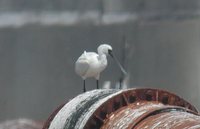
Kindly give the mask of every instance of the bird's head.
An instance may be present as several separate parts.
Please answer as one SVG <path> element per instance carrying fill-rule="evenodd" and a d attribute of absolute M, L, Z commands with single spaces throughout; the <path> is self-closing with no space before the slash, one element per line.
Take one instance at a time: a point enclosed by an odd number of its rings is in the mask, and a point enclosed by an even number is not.
<path fill-rule="evenodd" d="M 112 53 L 112 47 L 110 45 L 106 44 L 102 44 L 97 48 L 98 54 L 102 55 L 100 54 L 103 54 L 113 56 Z"/>
<path fill-rule="evenodd" d="M 106 44 L 101 44 L 98 48 L 97 50 L 99 55 L 103 54 L 108 55 L 110 55 L 116 62 L 123 74 L 126 75 L 127 73 L 120 63 L 115 56 L 112 51 L 112 47 L 110 45 Z"/>

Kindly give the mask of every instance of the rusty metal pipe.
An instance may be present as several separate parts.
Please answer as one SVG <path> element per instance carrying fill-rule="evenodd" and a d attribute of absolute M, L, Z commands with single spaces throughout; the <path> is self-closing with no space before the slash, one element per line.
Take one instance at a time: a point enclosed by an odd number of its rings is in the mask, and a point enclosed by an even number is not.
<path fill-rule="evenodd" d="M 143 102 L 138 102 L 134 104 L 132 104 L 122 108 L 115 112 L 110 114 L 106 119 L 101 129 L 143 129 L 158 128 L 156 129 L 163 128 L 178 128 L 181 124 L 181 129 L 185 127 L 192 127 L 198 125 L 196 124 L 200 125 L 200 118 L 196 113 L 181 107 L 177 106 L 168 106 L 161 104 L 163 103 L 155 102 L 151 102 L 141 101 Z"/>
<path fill-rule="evenodd" d="M 64 105 L 60 106 L 50 117 L 47 121 L 43 128 L 44 129 L 100 129 L 126 129 L 159 128 L 169 128 L 171 129 L 176 128 L 180 129 L 185 128 L 200 128 L 200 116 L 198 110 L 192 105 L 183 99 L 176 95 L 172 93 L 162 90 L 157 89 L 139 88 L 141 89 L 135 88 L 137 89 L 119 90 L 96 90 L 87 92 L 76 97 Z"/>

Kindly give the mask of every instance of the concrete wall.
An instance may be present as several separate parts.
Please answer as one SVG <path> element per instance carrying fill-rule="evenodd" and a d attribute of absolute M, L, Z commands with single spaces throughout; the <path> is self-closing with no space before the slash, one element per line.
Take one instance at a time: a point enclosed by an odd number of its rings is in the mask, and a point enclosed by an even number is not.
<path fill-rule="evenodd" d="M 54 10 L 59 11 L 68 10 L 73 11 L 94 10 L 106 10 L 104 11 L 110 10 L 114 11 L 121 10 L 119 11 L 137 12 L 141 12 L 148 11 L 146 12 L 153 11 L 158 13 L 161 12 L 166 11 L 171 12 L 183 10 L 186 11 L 190 11 L 194 12 L 195 10 L 199 10 L 199 1 L 197 0 L 189 0 L 191 1 L 185 0 L 170 0 L 166 1 L 154 0 L 148 1 L 150 0 L 97 0 L 47 0 L 28 0 L 30 1 L 24 0 L 1 0 L 0 3 L 0 10 L 3 11 L 35 11 Z"/>
<path fill-rule="evenodd" d="M 151 1 L 147 0 L 106 0 L 102 1 L 98 0 L 71 1 L 67 0 L 48 1 L 34 0 L 0 0 L 0 99 L 0 120 L 12 119 L 20 117 L 26 117 L 41 120 L 46 119 L 51 112 L 60 104 L 77 95 L 82 92 L 82 79 L 74 73 L 74 63 L 79 56 L 84 50 L 91 51 L 96 51 L 97 46 L 102 43 L 108 43 L 112 45 L 117 56 L 130 74 L 130 87 L 143 87 L 162 88 L 176 93 L 200 108 L 199 94 L 200 90 L 200 51 L 200 37 L 199 1 L 195 0 L 172 0 L 163 2 L 156 0 Z M 107 80 L 111 80 L 113 87 L 120 77 L 121 73 L 113 60 L 109 56 L 109 67 L 102 73 L 100 85 Z M 96 85 L 94 79 L 89 79 L 86 83 L 88 90 L 94 89 Z M 125 35 L 126 43 L 122 40 Z"/>

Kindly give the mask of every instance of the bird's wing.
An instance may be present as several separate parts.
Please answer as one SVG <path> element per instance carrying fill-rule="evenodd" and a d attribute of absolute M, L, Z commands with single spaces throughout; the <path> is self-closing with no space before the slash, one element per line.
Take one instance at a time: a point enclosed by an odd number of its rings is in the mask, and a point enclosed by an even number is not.
<path fill-rule="evenodd" d="M 98 54 L 94 52 L 88 52 L 84 54 L 85 58 L 87 58 L 87 60 L 91 60 L 90 59 L 98 57 Z"/>
<path fill-rule="evenodd" d="M 82 77 L 83 79 L 84 77 L 84 76 L 87 72 L 89 68 L 89 63 L 85 60 L 77 60 L 76 64 L 75 65 L 75 69 L 76 73 Z"/>

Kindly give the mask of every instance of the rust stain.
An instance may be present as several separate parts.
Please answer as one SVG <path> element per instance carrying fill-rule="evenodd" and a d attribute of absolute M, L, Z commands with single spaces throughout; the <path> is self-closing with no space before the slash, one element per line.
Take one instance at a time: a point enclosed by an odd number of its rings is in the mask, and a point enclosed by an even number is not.
<path fill-rule="evenodd" d="M 175 129 L 184 129 L 182 128 L 195 129 L 200 128 L 200 116 L 198 110 L 191 104 L 180 97 L 170 92 L 158 89 L 142 88 L 131 89 L 125 90 L 116 95 L 112 96 L 96 108 L 89 116 L 87 120 L 84 124 L 84 129 L 91 129 L 95 128 L 100 129 L 156 129 L 164 128 Z M 44 129 L 48 129 L 50 124 L 57 112 L 61 109 L 63 105 L 61 105 L 50 117 L 47 121 L 43 128 Z"/>
<path fill-rule="evenodd" d="M 147 101 L 140 101 L 142 102 L 137 102 L 128 106 L 126 106 L 110 114 L 105 120 L 103 125 L 101 129 L 130 129 L 134 128 L 135 129 L 158 129 L 162 128 L 177 129 L 182 129 L 186 127 L 190 127 L 200 125 L 200 119 L 199 115 L 194 112 L 181 107 L 175 106 L 170 106 L 154 101 L 149 102 Z"/>
<path fill-rule="evenodd" d="M 155 89 L 148 89 L 145 88 L 141 89 L 135 89 L 126 91 L 110 99 L 99 107 L 95 112 L 95 116 L 99 116 L 101 120 L 101 125 L 96 121 L 94 116 L 92 116 L 85 126 L 85 129 L 89 129 L 87 128 L 94 127 L 104 129 L 122 129 L 120 128 L 128 129 L 135 128 L 141 122 L 149 115 L 152 113 L 159 111 L 159 112 L 166 111 L 176 110 L 185 111 L 187 115 L 188 114 L 193 114 L 198 115 L 198 112 L 196 108 L 186 101 L 180 97 L 172 93 L 163 90 Z M 97 124 L 98 123 L 98 126 L 95 126 L 95 120 Z M 92 126 L 91 125 L 90 121 L 94 121 L 93 122 Z M 104 120 L 103 124 L 102 120 Z"/>
<path fill-rule="evenodd" d="M 155 115 L 149 117 L 137 125 L 134 129 L 159 129 L 163 128 L 174 129 L 182 129 L 186 128 L 188 129 L 195 126 L 200 125 L 200 117 L 196 115 L 187 112 L 171 111 L 173 112 L 168 112 L 162 113 Z"/>

